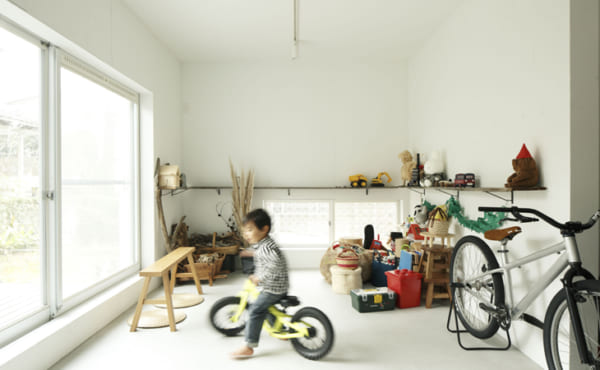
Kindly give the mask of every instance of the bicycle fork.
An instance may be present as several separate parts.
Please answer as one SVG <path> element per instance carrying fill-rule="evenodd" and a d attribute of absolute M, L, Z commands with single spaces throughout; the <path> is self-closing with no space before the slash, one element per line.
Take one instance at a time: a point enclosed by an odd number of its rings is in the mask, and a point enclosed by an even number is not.
<path fill-rule="evenodd" d="M 577 306 L 577 297 L 575 294 L 575 290 L 573 287 L 573 279 L 578 276 L 588 279 L 594 279 L 594 276 L 588 271 L 581 267 L 581 262 L 576 262 L 571 264 L 571 268 L 565 275 L 562 281 L 566 294 L 566 298 L 574 336 L 581 362 L 590 365 L 594 365 L 594 362 L 588 350 L 582 323 L 578 307 Z"/>

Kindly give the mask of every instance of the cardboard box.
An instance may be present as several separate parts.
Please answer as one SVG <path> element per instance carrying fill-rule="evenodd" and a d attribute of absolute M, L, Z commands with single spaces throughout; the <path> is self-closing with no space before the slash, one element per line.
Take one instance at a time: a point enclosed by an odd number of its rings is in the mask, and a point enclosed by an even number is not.
<path fill-rule="evenodd" d="M 352 289 L 350 293 L 353 308 L 360 312 L 371 312 L 389 310 L 393 310 L 396 302 L 396 293 L 388 288 L 376 288 L 374 289 Z"/>

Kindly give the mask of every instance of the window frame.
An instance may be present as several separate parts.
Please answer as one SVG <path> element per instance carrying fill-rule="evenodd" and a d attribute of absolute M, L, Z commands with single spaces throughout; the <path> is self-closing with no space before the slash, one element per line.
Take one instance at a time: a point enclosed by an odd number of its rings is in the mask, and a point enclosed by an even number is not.
<path fill-rule="evenodd" d="M 40 106 L 39 181 L 40 219 L 40 261 L 41 307 L 20 319 L 0 329 L 0 347 L 9 343 L 88 300 L 95 295 L 135 275 L 141 269 L 141 145 L 140 102 L 141 92 L 116 74 L 100 70 L 89 63 L 76 58 L 25 29 L 0 16 L 0 28 L 40 48 Z M 88 74 L 87 78 L 132 101 L 131 117 L 132 121 L 131 165 L 132 171 L 131 177 L 132 217 L 131 223 L 133 263 L 98 281 L 83 291 L 74 295 L 63 301 L 60 295 L 61 268 L 60 249 L 62 221 L 61 217 L 60 126 L 60 70 L 65 57 L 77 63 L 80 70 Z"/>
<path fill-rule="evenodd" d="M 139 93 L 135 93 L 111 77 L 57 47 L 50 46 L 55 55 L 54 59 L 56 66 L 51 72 L 55 73 L 56 79 L 56 98 L 54 121 L 51 125 L 55 134 L 54 169 L 55 178 L 54 187 L 55 191 L 54 204 L 57 210 L 56 224 L 52 226 L 57 236 L 54 254 L 55 265 L 58 270 L 52 283 L 52 288 L 55 293 L 53 297 L 56 301 L 55 305 L 51 306 L 52 316 L 57 316 L 80 304 L 84 301 L 139 271 L 141 264 L 141 248 L 140 241 L 141 237 L 140 212 L 140 153 L 139 149 L 140 131 L 139 119 L 140 115 Z M 133 202 L 132 207 L 133 243 L 134 263 L 118 271 L 83 290 L 65 299 L 62 296 L 62 268 L 61 237 L 62 223 L 61 206 L 62 196 L 61 179 L 62 175 L 60 162 L 62 145 L 60 141 L 61 135 L 60 109 L 61 83 L 61 68 L 66 68 L 74 73 L 108 89 L 129 100 L 133 103 L 132 114 L 132 167 L 133 171 L 132 178 L 132 192 Z"/>

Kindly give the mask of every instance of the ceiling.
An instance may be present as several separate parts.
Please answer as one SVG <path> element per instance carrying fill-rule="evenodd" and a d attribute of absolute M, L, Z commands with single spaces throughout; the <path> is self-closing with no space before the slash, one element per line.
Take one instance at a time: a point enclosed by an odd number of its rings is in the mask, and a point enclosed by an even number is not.
<path fill-rule="evenodd" d="M 293 51 L 294 25 L 294 0 L 121 0 L 152 32 L 163 43 L 183 62 L 248 61 L 292 60 Z M 411 55 L 463 0 L 297 0 L 297 58 L 309 60 L 340 59 L 401 60 Z"/>

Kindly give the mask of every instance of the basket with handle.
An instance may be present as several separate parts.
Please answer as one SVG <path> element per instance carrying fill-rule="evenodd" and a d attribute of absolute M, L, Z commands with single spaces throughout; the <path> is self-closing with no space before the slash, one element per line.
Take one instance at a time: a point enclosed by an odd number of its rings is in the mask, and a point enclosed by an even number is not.
<path fill-rule="evenodd" d="M 429 215 L 427 225 L 429 233 L 431 233 L 434 235 L 447 235 L 448 233 L 450 221 L 449 222 L 449 217 L 446 211 L 440 207 L 436 207 Z"/>
<path fill-rule="evenodd" d="M 353 270 L 357 268 L 359 264 L 359 258 L 357 253 L 353 249 L 349 248 L 343 248 L 341 252 L 337 255 L 336 260 L 337 265 L 342 268 L 347 269 Z"/>

